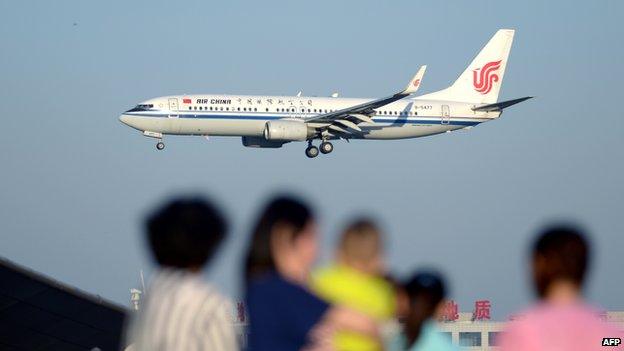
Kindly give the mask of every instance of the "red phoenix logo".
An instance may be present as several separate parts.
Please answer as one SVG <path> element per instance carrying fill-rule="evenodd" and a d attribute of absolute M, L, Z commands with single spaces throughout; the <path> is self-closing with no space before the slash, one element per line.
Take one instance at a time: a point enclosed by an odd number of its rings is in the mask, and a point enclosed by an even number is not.
<path fill-rule="evenodd" d="M 419 83 L 420 83 L 420 79 L 416 79 L 415 81 L 414 79 L 413 85 L 414 87 L 418 87 Z"/>
<path fill-rule="evenodd" d="M 482 68 L 473 70 L 473 85 L 476 91 L 484 95 L 489 93 L 493 87 L 493 83 L 499 81 L 499 76 L 495 72 L 500 68 L 501 60 L 497 61 L 486 63 Z"/>

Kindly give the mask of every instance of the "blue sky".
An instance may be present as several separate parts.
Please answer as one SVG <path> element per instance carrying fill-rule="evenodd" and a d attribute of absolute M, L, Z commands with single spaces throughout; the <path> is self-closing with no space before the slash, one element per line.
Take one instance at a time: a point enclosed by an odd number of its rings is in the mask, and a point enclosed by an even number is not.
<path fill-rule="evenodd" d="M 532 301 L 525 266 L 527 248 L 535 231 L 551 220 L 575 220 L 592 231 L 595 255 L 587 293 L 590 300 L 609 309 L 624 309 L 621 250 L 624 245 L 622 221 L 624 126 L 617 104 L 621 101 L 624 56 L 620 18 L 624 5 L 621 1 L 572 2 L 566 1 L 469 2 L 409 1 L 222 2 L 108 1 L 0 2 L 0 111 L 3 117 L 0 145 L 0 255 L 93 293 L 127 305 L 129 288 L 137 284 L 139 269 L 153 270 L 141 240 L 142 216 L 167 196 L 179 193 L 205 193 L 219 200 L 235 225 L 222 252 L 207 276 L 229 294 L 238 295 L 239 264 L 249 224 L 260 203 L 273 191 L 293 191 L 313 201 L 321 216 L 324 258 L 329 258 L 338 229 L 350 216 L 368 212 L 381 220 L 388 233 L 389 262 L 399 275 L 423 265 L 435 265 L 448 274 L 453 295 L 462 310 L 470 310 L 475 299 L 490 298 L 495 317 L 502 318 Z M 277 150 L 245 149 L 237 138 L 168 137 L 166 151 L 156 152 L 153 141 L 118 123 L 118 114 L 140 101 L 157 96 L 188 93 L 284 94 L 328 95 L 335 90 L 348 97 L 379 97 L 401 89 L 421 64 L 429 64 L 421 91 L 435 91 L 449 85 L 499 27 L 517 29 L 500 99 L 509 99 L 530 95 L 537 97 L 508 110 L 501 119 L 466 131 L 413 140 L 336 142 L 332 155 L 310 160 L 303 155 L 304 144 L 291 144 Z"/>

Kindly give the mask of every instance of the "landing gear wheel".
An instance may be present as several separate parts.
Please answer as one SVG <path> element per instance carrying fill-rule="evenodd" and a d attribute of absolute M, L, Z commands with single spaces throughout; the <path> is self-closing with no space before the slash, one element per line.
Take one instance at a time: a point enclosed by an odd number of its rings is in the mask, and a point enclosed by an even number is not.
<path fill-rule="evenodd" d="M 320 145 L 320 152 L 324 154 L 328 154 L 332 152 L 334 148 L 332 143 L 325 141 L 327 142 L 322 142 Z"/>
<path fill-rule="evenodd" d="M 160 141 L 156 144 L 156 148 L 159 150 L 163 150 L 165 148 L 165 144 L 161 141 Z"/>
<path fill-rule="evenodd" d="M 319 149 L 316 147 L 311 145 L 306 148 L 305 153 L 308 158 L 313 158 L 319 155 Z"/>

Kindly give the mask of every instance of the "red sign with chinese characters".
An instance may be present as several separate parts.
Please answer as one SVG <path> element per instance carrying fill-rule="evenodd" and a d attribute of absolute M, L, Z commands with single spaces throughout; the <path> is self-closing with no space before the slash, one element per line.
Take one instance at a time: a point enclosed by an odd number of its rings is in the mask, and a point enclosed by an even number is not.
<path fill-rule="evenodd" d="M 473 312 L 472 320 L 490 320 L 491 316 L 490 315 L 491 304 L 489 300 L 477 300 L 479 301 L 475 301 L 475 308 Z"/>
<path fill-rule="evenodd" d="M 451 300 L 449 300 L 444 304 L 442 312 L 441 320 L 444 321 L 454 321 L 458 320 L 459 316 L 459 309 L 458 305 L 455 301 Z"/>

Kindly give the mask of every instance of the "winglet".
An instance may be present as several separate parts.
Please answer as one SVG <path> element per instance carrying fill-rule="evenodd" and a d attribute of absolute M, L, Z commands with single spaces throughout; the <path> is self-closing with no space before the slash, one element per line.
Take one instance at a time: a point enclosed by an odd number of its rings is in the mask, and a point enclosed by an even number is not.
<path fill-rule="evenodd" d="M 412 79 L 402 93 L 407 94 L 413 94 L 418 90 L 420 86 L 427 66 L 425 65 L 424 65 L 420 67 L 418 71 Z"/>

